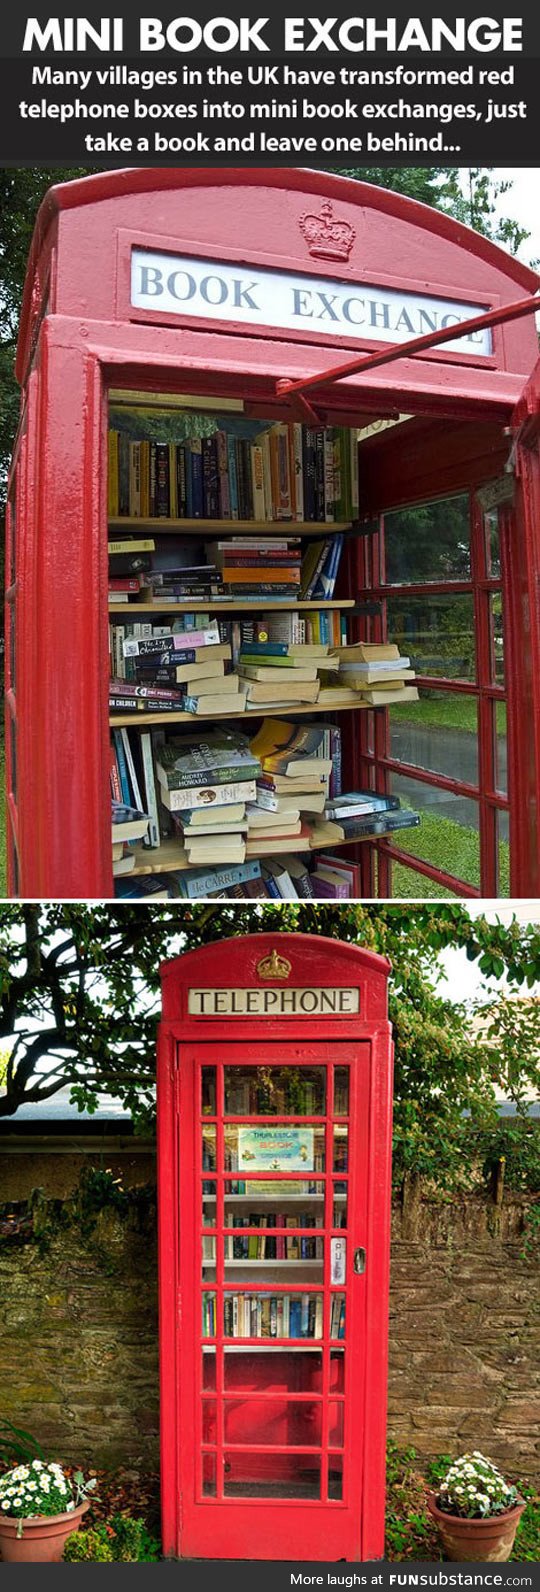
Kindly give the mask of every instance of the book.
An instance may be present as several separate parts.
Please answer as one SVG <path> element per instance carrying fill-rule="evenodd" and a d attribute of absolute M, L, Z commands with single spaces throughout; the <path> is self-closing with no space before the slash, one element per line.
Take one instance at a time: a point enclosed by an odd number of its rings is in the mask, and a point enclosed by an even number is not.
<path fill-rule="evenodd" d="M 183 829 L 190 828 L 198 832 L 212 817 L 216 823 L 223 822 L 230 824 L 236 823 L 240 824 L 245 820 L 246 808 L 244 801 L 225 805 L 221 804 L 212 808 L 210 813 L 206 807 L 195 809 L 186 809 L 181 812 L 180 821 Z"/>
<path fill-rule="evenodd" d="M 244 671 L 240 670 L 240 678 L 243 683 L 247 702 L 270 705 L 285 706 L 290 702 L 300 702 L 313 703 L 318 700 L 320 688 L 318 681 L 297 682 L 289 676 L 282 683 L 275 680 L 269 681 L 253 680 L 244 675 Z"/>
<path fill-rule="evenodd" d="M 227 698 L 219 694 L 213 695 L 185 695 L 183 706 L 185 711 L 194 715 L 211 716 L 225 711 L 244 712 L 245 696 L 238 688 L 235 692 L 229 693 Z M 228 705 L 230 696 L 234 699 L 231 706 Z"/>
<path fill-rule="evenodd" d="M 258 802 L 246 804 L 246 814 L 249 832 L 272 829 L 281 832 L 290 825 L 298 825 L 298 833 L 300 829 L 300 808 L 288 807 L 286 811 L 279 810 L 273 812 L 259 806 Z"/>
<path fill-rule="evenodd" d="M 287 900 L 298 900 L 299 896 L 292 877 L 281 859 L 277 858 L 268 858 L 263 867 L 263 878 L 271 877 L 275 882 L 279 898 Z"/>
<path fill-rule="evenodd" d="M 170 739 L 159 751 L 157 759 L 157 773 L 161 781 L 171 789 L 207 784 L 215 784 L 246 780 L 253 781 L 260 772 L 260 762 L 250 747 L 247 737 L 223 727 L 207 733 L 204 737 L 187 735 L 179 739 Z"/>
<path fill-rule="evenodd" d="M 295 660 L 283 659 L 278 665 L 251 663 L 241 652 L 238 668 L 241 677 L 252 681 L 271 682 L 277 683 L 285 690 L 295 683 L 317 682 L 317 669 L 314 665 L 297 664 Z"/>
<path fill-rule="evenodd" d="M 264 771 L 280 774 L 299 773 L 318 775 L 331 772 L 331 759 L 324 759 L 319 755 L 324 739 L 324 726 L 298 724 L 276 718 L 272 720 L 265 720 L 251 742 L 251 753 L 258 759 Z"/>
<path fill-rule="evenodd" d="M 398 702 L 405 701 L 419 701 L 419 692 L 415 686 L 405 686 L 399 690 L 371 689 L 363 689 L 362 697 L 365 702 L 372 706 L 394 705 Z"/>
<path fill-rule="evenodd" d="M 255 799 L 256 791 L 255 781 L 244 780 L 239 782 L 211 784 L 169 789 L 160 782 L 160 799 L 170 813 L 201 808 L 225 807 L 230 804 L 239 802 L 245 799 L 246 803 Z"/>
<path fill-rule="evenodd" d="M 220 638 L 218 625 L 216 619 L 206 629 L 191 632 L 188 637 L 186 632 L 166 632 L 165 634 L 142 637 L 127 636 L 123 644 L 124 657 L 132 657 L 169 652 L 173 653 L 193 652 L 195 649 L 220 645 Z M 194 659 L 183 657 L 177 661 L 195 661 Z"/>

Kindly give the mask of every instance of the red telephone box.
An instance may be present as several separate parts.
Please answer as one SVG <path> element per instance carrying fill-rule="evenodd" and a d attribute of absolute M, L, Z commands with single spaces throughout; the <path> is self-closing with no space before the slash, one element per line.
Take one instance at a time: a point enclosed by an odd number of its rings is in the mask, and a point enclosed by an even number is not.
<path fill-rule="evenodd" d="M 158 1062 L 162 1499 L 164 1552 L 181 1557 L 337 1560 L 373 1559 L 383 1555 L 390 1190 L 392 1048 L 386 1002 L 389 962 L 374 953 L 322 937 L 261 933 L 192 951 L 162 967 L 163 1010 Z"/>
<path fill-rule="evenodd" d="M 154 401 L 236 405 L 245 418 L 359 429 L 360 521 L 346 525 L 338 602 L 350 641 L 402 641 L 413 654 L 422 702 L 405 724 L 392 708 L 333 709 L 341 727 L 345 787 L 397 794 L 424 815 L 420 829 L 356 847 L 363 895 L 423 895 L 427 876 L 440 893 L 461 896 L 531 895 L 540 891 L 537 835 L 540 786 L 539 478 L 537 340 L 532 312 L 539 275 L 506 252 L 447 216 L 395 193 L 324 172 L 280 169 L 141 169 L 108 171 L 51 189 L 39 212 L 27 274 L 16 368 L 23 392 L 10 484 L 7 531 L 6 681 L 9 892 L 26 898 L 104 898 L 113 895 L 109 783 L 108 624 L 119 626 L 126 609 L 107 602 L 107 427 L 111 409 Z M 141 716 L 127 714 L 114 723 L 137 737 Z M 112 536 L 143 523 L 111 518 Z M 165 522 L 146 520 L 149 533 Z"/>

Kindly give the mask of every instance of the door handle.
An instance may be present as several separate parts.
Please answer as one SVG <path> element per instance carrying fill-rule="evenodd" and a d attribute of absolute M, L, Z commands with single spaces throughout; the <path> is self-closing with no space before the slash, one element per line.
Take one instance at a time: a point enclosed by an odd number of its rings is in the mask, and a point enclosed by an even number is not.
<path fill-rule="evenodd" d="M 357 1275 L 361 1275 L 365 1272 L 366 1264 L 366 1251 L 364 1247 L 357 1247 L 354 1252 L 354 1259 L 353 1263 L 354 1267 L 354 1273 Z"/>

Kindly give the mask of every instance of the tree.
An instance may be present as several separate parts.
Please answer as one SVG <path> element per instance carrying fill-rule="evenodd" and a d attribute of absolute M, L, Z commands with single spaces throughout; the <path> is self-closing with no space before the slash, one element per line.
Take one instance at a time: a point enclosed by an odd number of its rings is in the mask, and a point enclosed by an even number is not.
<path fill-rule="evenodd" d="M 86 906 L 78 904 L 3 906 L 0 921 L 0 1040 L 11 1044 L 4 1096 L 0 1096 L 0 1116 L 10 1117 L 26 1102 L 42 1103 L 68 1084 L 79 1106 L 94 1110 L 100 1089 L 121 1100 L 141 1127 L 149 1127 L 154 1111 L 155 1040 L 159 1006 L 159 962 L 167 956 L 227 937 L 269 929 L 310 932 L 365 945 L 390 956 L 393 965 L 390 1006 L 396 1041 L 395 1153 L 399 1171 L 414 1170 L 442 1179 L 453 1176 L 460 1161 L 463 1111 L 470 1111 L 479 1125 L 487 1123 L 493 1112 L 493 1048 L 496 1011 L 491 1012 L 486 1036 L 472 1033 L 469 1014 L 434 988 L 437 952 L 448 945 L 462 946 L 486 976 L 509 979 L 510 987 L 530 986 L 540 975 L 540 929 L 533 927 L 492 925 L 482 918 L 472 919 L 461 904 L 324 906 L 313 903 L 275 906 L 203 904 L 184 907 L 174 903 L 152 907 L 121 905 Z M 525 1084 L 538 1083 L 538 1046 L 532 1045 L 530 1003 L 527 1007 L 527 1046 L 509 1040 L 507 1012 L 496 1076 L 520 1102 Z M 535 1031 L 540 1043 L 540 1017 L 536 1016 Z"/>

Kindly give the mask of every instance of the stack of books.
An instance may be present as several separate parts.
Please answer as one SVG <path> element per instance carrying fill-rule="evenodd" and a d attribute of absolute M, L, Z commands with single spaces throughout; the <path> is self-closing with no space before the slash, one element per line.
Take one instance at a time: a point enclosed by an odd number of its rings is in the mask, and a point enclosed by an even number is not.
<path fill-rule="evenodd" d="M 226 729 L 212 732 L 202 741 L 189 738 L 169 741 L 158 748 L 156 755 L 156 769 L 160 800 L 168 815 L 179 843 L 178 866 L 196 867 L 202 864 L 221 867 L 244 863 L 246 855 L 246 838 L 248 830 L 246 808 L 256 795 L 256 777 L 261 767 L 251 751 L 246 737 Z"/>
<path fill-rule="evenodd" d="M 231 644 L 220 640 L 220 632 L 216 621 L 210 621 L 207 627 L 198 631 L 168 630 L 164 627 L 160 635 L 126 636 L 121 643 L 127 679 L 112 678 L 110 685 L 110 711 L 183 711 L 206 716 L 223 712 L 230 708 L 238 711 L 244 708 L 245 691 L 241 678 L 231 667 Z"/>
<path fill-rule="evenodd" d="M 260 425 L 229 417 L 219 425 L 203 414 L 190 420 L 191 431 L 181 442 L 134 440 L 114 428 L 109 432 L 108 509 L 110 517 L 278 521 L 348 521 L 359 514 L 358 451 L 356 431 L 343 427 L 306 427 L 297 422 Z"/>
<path fill-rule="evenodd" d="M 376 644 L 372 643 L 358 643 L 338 647 L 331 655 L 338 664 L 337 688 L 351 691 L 372 706 L 392 705 L 399 701 L 419 699 L 416 686 L 411 683 L 416 679 L 408 657 L 400 655 L 398 646 L 393 643 Z M 334 683 L 329 676 L 329 685 L 331 691 Z"/>
<path fill-rule="evenodd" d="M 216 565 L 207 562 L 190 564 L 174 563 L 170 567 L 160 568 L 151 568 L 149 572 L 141 578 L 140 598 L 145 602 L 168 603 L 173 606 L 178 603 L 183 603 L 191 599 L 203 602 L 213 601 L 225 595 L 222 575 Z"/>
<path fill-rule="evenodd" d="M 265 597 L 284 597 L 295 602 L 300 589 L 301 567 L 301 545 L 298 538 L 260 538 L 235 536 L 228 539 L 206 544 L 205 549 L 208 563 L 218 569 L 221 578 L 223 594 L 229 597 L 237 596 L 243 600 L 259 600 Z"/>
<path fill-rule="evenodd" d="M 299 596 L 301 600 L 331 600 L 334 595 L 344 543 L 344 535 L 340 533 L 324 540 L 311 542 L 305 550 L 302 562 Z"/>
<path fill-rule="evenodd" d="M 321 668 L 327 669 L 338 668 L 337 661 L 330 659 L 328 646 L 319 645 L 254 642 L 240 648 L 238 664 L 238 672 L 245 685 L 247 707 L 276 706 L 298 702 L 313 703 L 317 701 L 320 689 L 319 672 Z"/>
<path fill-rule="evenodd" d="M 148 831 L 149 817 L 138 809 L 112 798 L 112 851 L 113 873 L 115 877 L 132 872 L 137 859 L 136 844 L 144 839 Z"/>

